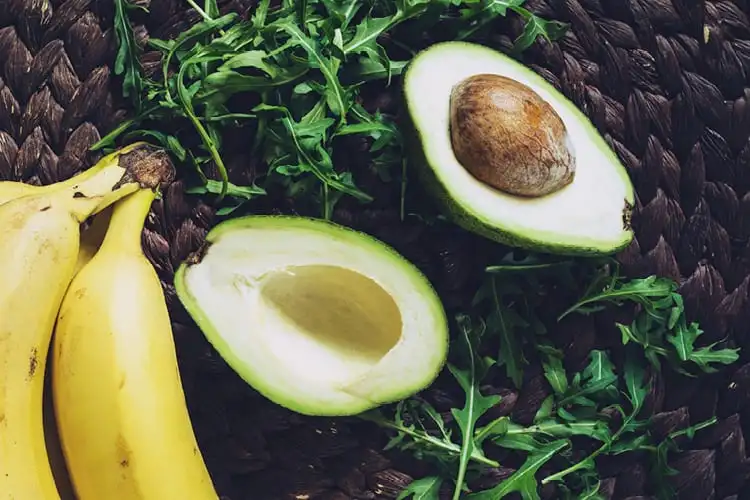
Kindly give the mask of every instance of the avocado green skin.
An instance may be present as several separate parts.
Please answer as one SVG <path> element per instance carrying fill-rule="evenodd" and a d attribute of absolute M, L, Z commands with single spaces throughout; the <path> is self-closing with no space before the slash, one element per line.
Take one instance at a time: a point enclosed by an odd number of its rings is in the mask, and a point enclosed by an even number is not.
<path fill-rule="evenodd" d="M 464 229 L 496 242 L 512 247 L 522 248 L 542 253 L 572 256 L 590 257 L 615 254 L 628 247 L 634 236 L 631 228 L 626 232 L 627 236 L 616 245 L 608 247 L 584 245 L 562 241 L 551 241 L 534 238 L 524 234 L 511 232 L 487 223 L 478 216 L 465 208 L 459 201 L 453 198 L 434 171 L 439 166 L 432 166 L 424 153 L 427 146 L 415 124 L 407 84 L 410 70 L 421 53 L 438 49 L 445 44 L 464 44 L 470 47 L 474 45 L 464 42 L 442 42 L 431 46 L 417 54 L 404 69 L 401 96 L 407 111 L 402 118 L 402 127 L 407 156 L 414 167 L 423 188 L 438 204 L 445 216 Z M 630 213 L 634 204 L 634 196 L 631 182 L 626 172 L 622 171 L 623 181 L 628 183 L 630 198 L 623 201 L 623 213 Z M 586 116 L 576 109 L 579 119 L 587 121 L 590 127 L 594 127 Z M 566 99 L 566 105 L 576 106 Z"/>
<path fill-rule="evenodd" d="M 363 400 L 361 405 L 342 408 L 322 408 L 301 404 L 290 394 L 279 394 L 269 389 L 262 379 L 257 377 L 233 351 L 230 344 L 214 330 L 211 321 L 197 302 L 186 284 L 185 274 L 190 266 L 201 264 L 189 258 L 181 264 L 175 272 L 174 284 L 177 296 L 211 345 L 235 372 L 256 391 L 274 403 L 300 414 L 311 416 L 326 416 L 335 417 L 355 415 L 382 405 L 402 400 L 424 389 L 433 383 L 442 370 L 447 359 L 449 343 L 449 329 L 447 316 L 442 303 L 429 280 L 410 262 L 388 245 L 368 234 L 325 220 L 299 216 L 277 215 L 253 215 L 226 220 L 216 225 L 206 236 L 206 244 L 210 246 L 221 234 L 240 228 L 261 223 L 270 225 L 277 224 L 292 230 L 296 227 L 308 228 L 310 224 L 328 228 L 333 235 L 368 246 L 374 251 L 381 251 L 385 253 L 406 272 L 412 272 L 416 283 L 423 291 L 423 297 L 431 302 L 433 313 L 444 327 L 432 333 L 441 338 L 442 351 L 438 354 L 442 361 L 433 373 L 427 375 L 420 386 L 414 387 L 394 388 L 388 400 L 376 402 Z"/>

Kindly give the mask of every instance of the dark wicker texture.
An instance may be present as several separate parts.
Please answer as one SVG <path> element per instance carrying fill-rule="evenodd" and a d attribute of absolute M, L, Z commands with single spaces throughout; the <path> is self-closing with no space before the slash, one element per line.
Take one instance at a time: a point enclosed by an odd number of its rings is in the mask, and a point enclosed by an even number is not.
<path fill-rule="evenodd" d="M 528 4 L 543 17 L 571 22 L 572 29 L 560 43 L 538 43 L 523 57 L 586 112 L 625 163 L 637 186 L 636 243 L 619 257 L 631 274 L 660 274 L 680 279 L 689 313 L 703 325 L 707 337 L 750 349 L 750 27 L 748 0 L 534 0 Z M 209 347 L 176 300 L 171 282 L 175 266 L 199 245 L 214 220 L 213 208 L 186 195 L 179 180 L 156 202 L 144 236 L 144 248 L 160 274 L 172 312 L 186 391 L 199 441 L 220 492 L 233 500 L 294 498 L 343 499 L 395 498 L 400 488 L 423 471 L 412 461 L 380 453 L 382 442 L 371 429 L 340 420 L 303 418 L 270 404 L 242 383 Z M 96 160 L 87 148 L 126 115 L 111 68 L 114 52 L 111 2 L 104 0 L 0 0 L 0 178 L 46 184 L 66 178 Z M 697 435 L 670 463 L 679 473 L 672 478 L 681 498 L 710 499 L 750 498 L 749 467 L 743 436 L 750 424 L 750 364 L 746 352 L 741 363 L 715 375 L 698 379 L 664 377 L 648 399 L 660 432 L 666 433 L 718 413 L 719 424 Z M 473 285 L 465 263 L 472 243 L 441 234 L 407 254 L 434 278 L 444 296 Z M 649 498 L 645 465 L 639 456 L 599 462 L 604 492 L 616 499 Z M 151 13 L 140 33 L 169 38 L 196 20 L 179 0 L 151 0 Z M 522 392 L 504 390 L 503 410 L 521 419 L 535 410 L 547 389 L 539 371 L 530 370 Z M 604 326 L 581 319 L 566 350 L 581 359 L 606 334 Z M 389 216 L 367 214 L 356 219 L 386 240 L 407 246 L 414 231 L 389 236 Z M 233 177 L 247 174 L 248 159 L 239 156 L 230 165 Z M 509 32 L 495 40 L 502 47 L 518 32 L 519 24 L 512 21 Z M 223 7 L 245 9 L 245 3 L 237 0 Z M 505 468 L 494 473 L 495 482 L 511 472 Z"/>

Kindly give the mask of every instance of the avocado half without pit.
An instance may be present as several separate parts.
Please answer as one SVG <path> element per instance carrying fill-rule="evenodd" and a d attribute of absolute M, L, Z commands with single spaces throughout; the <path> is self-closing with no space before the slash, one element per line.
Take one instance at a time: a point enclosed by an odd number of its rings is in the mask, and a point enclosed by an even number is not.
<path fill-rule="evenodd" d="M 299 217 L 273 216 L 248 216 L 222 222 L 208 234 L 205 248 L 180 266 L 174 279 L 178 297 L 214 348 L 247 383 L 270 400 L 301 414 L 325 416 L 353 415 L 412 395 L 432 383 L 442 368 L 447 357 L 448 325 L 442 303 L 425 276 L 401 255 L 373 237 L 330 222 Z"/>
<path fill-rule="evenodd" d="M 634 190 L 626 169 L 585 115 L 559 91 L 532 70 L 504 54 L 477 44 L 462 42 L 445 42 L 433 45 L 420 53 L 411 62 L 404 77 L 404 94 L 411 134 L 410 149 L 426 188 L 433 194 L 449 217 L 464 228 L 505 244 L 543 252 L 572 255 L 612 254 L 626 247 L 634 237 L 630 223 L 634 200 Z"/>

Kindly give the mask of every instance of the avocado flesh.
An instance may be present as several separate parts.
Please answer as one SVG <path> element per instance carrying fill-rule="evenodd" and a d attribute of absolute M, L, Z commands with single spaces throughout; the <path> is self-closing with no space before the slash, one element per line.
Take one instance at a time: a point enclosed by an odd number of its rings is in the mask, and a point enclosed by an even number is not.
<path fill-rule="evenodd" d="M 453 220 L 464 228 L 505 244 L 551 253 L 574 255 L 610 254 L 625 248 L 634 237 L 628 219 L 634 202 L 633 186 L 626 170 L 617 157 L 584 114 L 570 101 L 540 76 L 522 64 L 499 52 L 477 44 L 462 42 L 443 42 L 432 46 L 418 54 L 411 62 L 404 78 L 404 96 L 412 131 L 412 152 L 426 186 Z M 450 136 L 450 98 L 453 87 L 467 77 L 483 73 L 498 74 L 518 81 L 528 86 L 552 106 L 567 128 L 577 160 L 575 177 L 572 183 L 554 193 L 535 198 L 514 196 L 495 189 L 476 179 L 455 157 Z"/>
<path fill-rule="evenodd" d="M 374 407 L 408 397 L 430 384 L 441 370 L 447 356 L 448 330 L 444 308 L 432 287 L 418 269 L 385 244 L 365 234 L 321 220 L 279 216 L 251 216 L 229 220 L 215 227 L 206 238 L 210 245 L 198 263 L 185 262 L 174 277 L 178 297 L 217 351 L 245 381 L 273 402 L 303 414 L 335 416 L 356 414 Z"/>

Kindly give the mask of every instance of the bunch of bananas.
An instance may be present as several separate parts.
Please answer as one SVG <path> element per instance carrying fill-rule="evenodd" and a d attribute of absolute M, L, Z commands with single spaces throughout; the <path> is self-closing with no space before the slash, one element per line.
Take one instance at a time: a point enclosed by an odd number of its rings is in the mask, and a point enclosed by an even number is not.
<path fill-rule="evenodd" d="M 64 182 L 41 187 L 0 181 L 0 499 L 5 500 L 109 500 L 128 499 L 181 500 L 218 498 L 196 442 L 184 398 L 170 322 L 159 279 L 141 249 L 141 231 L 159 185 L 173 177 L 175 171 L 165 152 L 138 142 L 112 153 L 84 172 Z M 95 222 L 81 233 L 82 224 L 93 216 Z"/>

